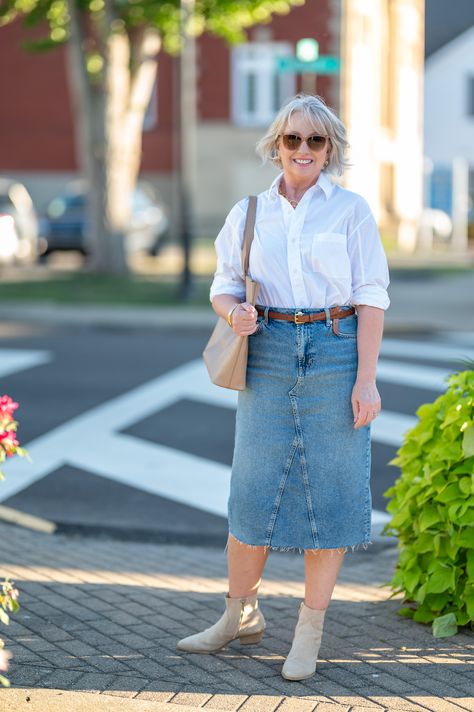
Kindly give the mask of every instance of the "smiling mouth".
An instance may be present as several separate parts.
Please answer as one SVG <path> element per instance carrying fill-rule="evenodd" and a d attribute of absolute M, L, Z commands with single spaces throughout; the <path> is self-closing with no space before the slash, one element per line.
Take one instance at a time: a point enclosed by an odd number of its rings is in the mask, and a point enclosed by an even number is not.
<path fill-rule="evenodd" d="M 313 162 L 312 159 L 293 159 L 294 162 L 298 164 L 296 165 L 308 165 L 312 163 Z"/>

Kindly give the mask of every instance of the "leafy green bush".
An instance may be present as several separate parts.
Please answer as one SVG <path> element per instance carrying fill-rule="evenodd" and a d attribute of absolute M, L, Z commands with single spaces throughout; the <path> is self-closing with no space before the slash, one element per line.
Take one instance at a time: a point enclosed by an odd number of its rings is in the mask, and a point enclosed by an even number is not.
<path fill-rule="evenodd" d="M 432 623 L 433 635 L 440 637 L 456 634 L 458 626 L 474 625 L 474 370 L 467 370 L 449 377 L 447 391 L 433 403 L 423 405 L 416 411 L 420 421 L 407 433 L 395 459 L 390 463 L 401 467 L 401 475 L 384 495 L 391 498 L 387 510 L 393 515 L 383 532 L 398 536 L 399 557 L 395 573 L 390 583 L 394 595 L 403 591 L 406 605 L 399 613 L 422 623 Z"/>

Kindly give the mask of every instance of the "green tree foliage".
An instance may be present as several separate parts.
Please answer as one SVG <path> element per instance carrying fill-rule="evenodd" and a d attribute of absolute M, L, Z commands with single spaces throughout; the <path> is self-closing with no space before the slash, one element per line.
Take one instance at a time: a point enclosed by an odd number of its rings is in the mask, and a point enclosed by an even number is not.
<path fill-rule="evenodd" d="M 474 626 L 474 370 L 466 370 L 450 377 L 447 391 L 433 403 L 423 405 L 416 411 L 420 421 L 406 435 L 403 443 L 392 463 L 401 468 L 401 475 L 385 494 L 390 500 L 387 510 L 393 515 L 384 532 L 398 536 L 399 558 L 395 573 L 390 583 L 395 594 L 403 592 L 406 605 L 399 613 L 421 623 L 432 623 L 433 635 L 440 637 L 456 634 L 457 626 Z"/>
<path fill-rule="evenodd" d="M 79 13 L 87 15 L 91 21 L 91 28 L 100 27 L 106 17 L 112 15 L 120 26 L 132 32 L 145 26 L 156 28 L 160 33 L 163 48 L 172 55 L 180 52 L 182 38 L 182 15 L 185 10 L 179 0 L 2 0 L 0 8 L 0 26 L 22 16 L 27 27 L 46 24 L 48 30 L 43 39 L 30 45 L 39 48 L 49 48 L 65 43 L 69 37 L 70 10 L 67 6 L 73 4 Z M 244 41 L 246 29 L 254 25 L 270 22 L 273 14 L 287 14 L 293 5 L 303 5 L 305 0 L 196 0 L 193 4 L 192 12 L 187 15 L 185 22 L 185 33 L 196 37 L 206 31 L 221 37 L 231 43 Z M 102 50 L 99 42 L 94 43 L 94 32 L 90 37 L 91 42 L 87 50 L 89 57 L 89 69 L 92 75 L 100 71 Z"/>

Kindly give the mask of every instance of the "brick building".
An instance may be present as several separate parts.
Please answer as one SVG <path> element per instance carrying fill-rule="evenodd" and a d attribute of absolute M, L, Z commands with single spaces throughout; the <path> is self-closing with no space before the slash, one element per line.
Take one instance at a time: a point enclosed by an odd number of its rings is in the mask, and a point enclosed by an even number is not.
<path fill-rule="evenodd" d="M 275 56 L 294 53 L 295 42 L 306 35 L 319 40 L 321 54 L 339 55 L 340 0 L 308 0 L 303 6 L 293 8 L 288 15 L 277 15 L 271 23 L 251 28 L 246 44 L 230 47 L 217 38 L 205 34 L 197 43 L 197 152 L 195 206 L 198 232 L 204 233 L 215 230 L 232 203 L 248 192 L 262 190 L 276 173 L 271 167 L 261 168 L 253 146 L 284 99 L 300 89 L 298 78 L 290 74 L 276 74 Z M 2 79 L 2 99 L 0 103 L 0 174 L 12 175 L 25 182 L 40 209 L 78 171 L 65 53 L 62 48 L 36 55 L 26 52 L 20 47 L 27 34 L 18 22 L 0 29 L 0 71 Z M 174 204 L 173 179 L 176 162 L 173 149 L 176 123 L 177 61 L 162 52 L 160 56 L 157 83 L 147 118 L 143 139 L 142 174 L 156 185 L 170 205 Z M 316 88 L 334 108 L 338 108 L 339 78 L 319 77 Z"/>

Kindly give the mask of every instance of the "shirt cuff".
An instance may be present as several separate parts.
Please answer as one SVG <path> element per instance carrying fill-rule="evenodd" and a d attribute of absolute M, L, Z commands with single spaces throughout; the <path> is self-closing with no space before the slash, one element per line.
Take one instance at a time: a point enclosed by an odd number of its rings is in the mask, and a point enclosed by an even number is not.
<path fill-rule="evenodd" d="M 355 306 L 364 305 L 376 307 L 384 310 L 388 309 L 390 302 L 387 292 L 384 288 L 374 285 L 364 285 L 354 291 L 351 300 L 351 304 Z"/>
<path fill-rule="evenodd" d="M 219 282 L 219 284 L 212 284 L 210 289 L 210 293 L 209 297 L 211 302 L 215 296 L 222 294 L 232 295 L 238 298 L 242 301 L 245 301 L 245 288 L 239 285 L 234 282 Z"/>

